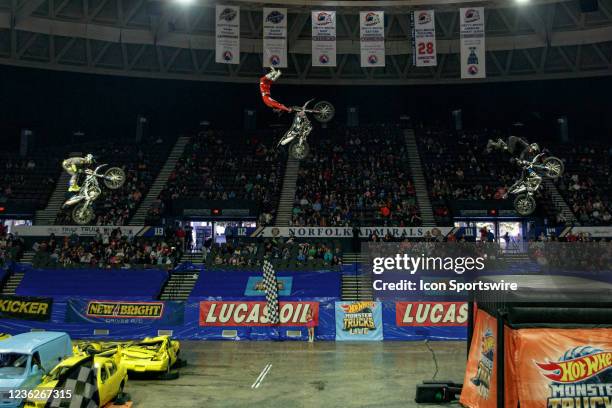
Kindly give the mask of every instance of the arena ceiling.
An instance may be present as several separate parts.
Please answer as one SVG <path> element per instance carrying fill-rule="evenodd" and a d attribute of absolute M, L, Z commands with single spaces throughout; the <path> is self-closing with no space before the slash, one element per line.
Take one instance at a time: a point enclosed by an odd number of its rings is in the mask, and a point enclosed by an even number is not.
<path fill-rule="evenodd" d="M 578 0 L 531 0 L 528 5 L 517 5 L 514 0 L 465 1 L 443 0 L 329 1 L 305 0 L 268 0 L 267 5 L 283 5 L 288 7 L 289 67 L 284 70 L 283 83 L 342 84 L 350 85 L 459 83 L 459 23 L 458 8 L 467 4 L 485 6 L 487 58 L 487 79 L 478 81 L 506 81 L 600 76 L 612 75 L 612 0 L 599 0 L 599 11 L 581 14 Z M 215 64 L 214 59 L 215 30 L 213 1 L 200 1 L 188 6 L 172 2 L 153 2 L 146 0 L 0 0 L 0 64 L 68 71 L 142 77 L 251 83 L 262 73 L 262 2 L 252 0 L 224 2 L 241 5 L 241 60 L 239 65 Z M 361 68 L 359 62 L 358 10 L 375 6 L 385 10 L 387 16 L 386 33 L 387 66 L 383 68 Z M 310 12 L 314 7 L 335 7 L 338 11 L 337 40 L 339 65 L 335 68 L 311 68 Z M 439 63 L 436 68 L 416 68 L 412 66 L 411 56 L 409 11 L 426 6 L 435 8 Z"/>

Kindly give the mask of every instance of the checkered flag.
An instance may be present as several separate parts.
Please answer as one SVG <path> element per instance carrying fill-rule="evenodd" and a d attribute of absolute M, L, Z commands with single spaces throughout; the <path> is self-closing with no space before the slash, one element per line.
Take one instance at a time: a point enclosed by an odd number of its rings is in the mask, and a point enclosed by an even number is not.
<path fill-rule="evenodd" d="M 89 356 L 60 375 L 55 390 L 59 391 L 64 390 L 64 396 L 68 392 L 72 393 L 70 398 L 61 399 L 50 397 L 45 405 L 45 408 L 99 408 L 99 394 L 97 385 L 96 370 L 93 363 L 93 356 Z M 62 395 L 61 391 L 58 396 Z"/>
<path fill-rule="evenodd" d="M 263 284 L 266 292 L 267 308 L 267 315 L 268 321 L 272 324 L 280 324 L 279 315 L 278 292 L 278 285 L 274 268 L 269 260 L 264 260 L 263 267 Z"/>

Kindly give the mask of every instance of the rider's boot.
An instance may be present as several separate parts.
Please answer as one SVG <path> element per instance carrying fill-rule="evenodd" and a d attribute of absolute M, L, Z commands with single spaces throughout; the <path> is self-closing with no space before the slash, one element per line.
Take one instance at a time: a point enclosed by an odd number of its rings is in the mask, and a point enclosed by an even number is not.
<path fill-rule="evenodd" d="M 73 175 L 70 180 L 68 192 L 79 192 L 81 187 L 77 185 L 77 176 L 75 175 Z"/>

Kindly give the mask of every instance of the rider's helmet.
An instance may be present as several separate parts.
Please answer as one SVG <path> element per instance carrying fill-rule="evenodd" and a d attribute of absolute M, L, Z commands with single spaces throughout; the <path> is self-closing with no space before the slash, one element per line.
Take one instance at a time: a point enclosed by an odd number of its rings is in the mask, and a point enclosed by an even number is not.
<path fill-rule="evenodd" d="M 538 153 L 540 150 L 540 148 L 538 144 L 537 143 L 533 143 L 529 145 L 530 151 Z"/>
<path fill-rule="evenodd" d="M 85 157 L 85 161 L 88 163 L 92 163 L 94 160 L 94 158 L 92 154 L 87 154 Z"/>

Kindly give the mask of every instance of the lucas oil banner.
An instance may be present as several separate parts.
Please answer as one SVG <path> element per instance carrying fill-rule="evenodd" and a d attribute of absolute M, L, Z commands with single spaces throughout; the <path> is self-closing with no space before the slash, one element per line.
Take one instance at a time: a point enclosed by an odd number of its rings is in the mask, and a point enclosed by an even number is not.
<path fill-rule="evenodd" d="M 230 327 L 249 326 L 270 326 L 267 316 L 267 306 L 265 301 L 259 302 L 231 301 L 202 301 L 200 304 L 200 315 L 199 322 L 200 326 L 226 326 Z M 279 306 L 280 326 L 306 326 L 309 321 L 308 317 L 309 311 L 312 315 L 312 320 L 315 326 L 318 326 L 319 312 L 319 302 L 315 302 L 295 301 L 296 302 L 279 302 Z"/>
<path fill-rule="evenodd" d="M 50 319 L 53 299 L 51 298 L 27 297 L 19 296 L 0 295 L 0 318 L 4 319 L 8 318 L 29 320 L 46 321 Z"/>
<path fill-rule="evenodd" d="M 435 24 L 434 10 L 422 10 L 411 13 L 411 18 L 413 42 L 413 65 L 420 67 L 436 66 L 437 62 L 436 43 Z"/>
<path fill-rule="evenodd" d="M 358 301 L 354 302 L 335 302 L 336 328 L 336 341 L 356 340 L 377 341 L 383 340 L 382 304 L 380 302 L 366 301 Z"/>
<path fill-rule="evenodd" d="M 263 67 L 287 68 L 287 9 L 283 8 L 264 8 L 263 17 Z"/>
<path fill-rule="evenodd" d="M 155 321 L 168 325 L 179 325 L 183 324 L 184 316 L 184 302 L 158 301 L 145 301 L 141 302 L 119 301 L 95 300 L 69 299 L 67 303 L 66 318 L 66 323 L 85 323 L 140 324 L 148 322 Z"/>
<path fill-rule="evenodd" d="M 396 326 L 464 326 L 467 324 L 468 312 L 468 305 L 464 302 L 396 302 Z"/>
<path fill-rule="evenodd" d="M 476 78 L 486 78 L 485 43 L 485 32 L 484 7 L 475 7 L 473 8 L 460 8 L 460 44 L 461 76 L 462 79 Z"/>
<path fill-rule="evenodd" d="M 498 355 L 502 354 L 497 349 L 497 320 L 483 310 L 477 310 L 475 320 L 473 335 L 470 348 L 460 401 L 461 404 L 468 407 L 491 408 L 497 407 L 497 389 L 496 385 L 497 377 Z"/>
<path fill-rule="evenodd" d="M 312 11 L 312 66 L 327 67 L 336 67 L 336 11 Z"/>
<path fill-rule="evenodd" d="M 240 58 L 240 8 L 237 6 L 218 5 L 216 7 L 216 46 L 215 59 L 216 63 L 231 64 L 239 64 Z"/>
<path fill-rule="evenodd" d="M 361 62 L 361 67 L 385 67 L 385 61 L 384 23 L 384 11 L 362 11 L 360 14 L 360 40 Z"/>

